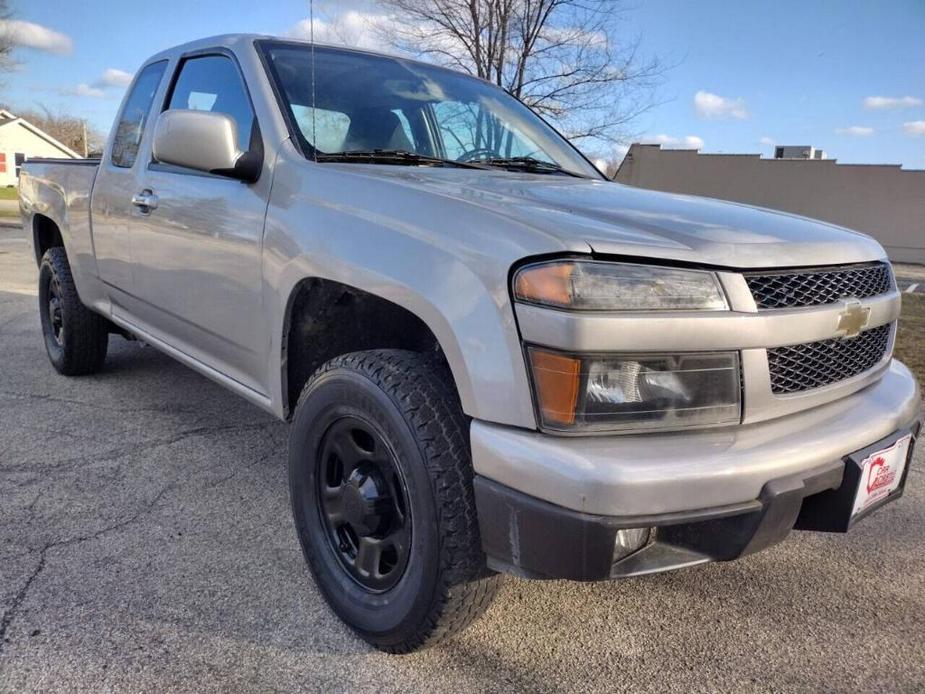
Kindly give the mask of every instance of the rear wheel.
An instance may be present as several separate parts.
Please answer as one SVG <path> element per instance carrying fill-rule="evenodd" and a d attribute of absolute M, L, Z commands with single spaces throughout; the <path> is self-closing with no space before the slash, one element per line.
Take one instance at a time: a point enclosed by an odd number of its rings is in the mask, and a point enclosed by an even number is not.
<path fill-rule="evenodd" d="M 99 370 L 105 361 L 108 345 L 108 323 L 104 318 L 85 307 L 80 301 L 64 248 L 55 246 L 44 253 L 39 274 L 39 307 L 42 330 L 47 353 L 52 364 L 59 373 L 71 376 L 91 374 Z"/>
<path fill-rule="evenodd" d="M 444 366 L 419 354 L 392 349 L 347 354 L 324 365 L 305 386 L 295 413 L 290 438 L 290 484 L 295 522 L 306 559 L 324 596 L 336 613 L 364 639 L 382 650 L 399 653 L 426 647 L 464 628 L 488 607 L 499 579 L 487 569 L 481 548 L 474 502 L 466 422 Z"/>

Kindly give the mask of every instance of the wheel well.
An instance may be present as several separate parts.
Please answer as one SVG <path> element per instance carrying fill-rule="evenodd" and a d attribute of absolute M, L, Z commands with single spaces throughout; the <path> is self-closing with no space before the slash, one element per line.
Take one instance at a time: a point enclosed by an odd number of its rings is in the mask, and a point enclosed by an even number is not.
<path fill-rule="evenodd" d="M 55 222 L 49 218 L 42 215 L 35 215 L 33 223 L 34 246 L 37 264 L 41 264 L 42 258 L 47 250 L 54 247 L 63 247 L 64 245 L 59 229 Z"/>
<path fill-rule="evenodd" d="M 306 382 L 317 368 L 334 357 L 351 352 L 371 349 L 394 348 L 436 354 L 446 363 L 439 342 L 426 324 L 413 313 L 395 303 L 351 286 L 328 280 L 313 278 L 302 281 L 292 293 L 283 334 L 283 392 L 287 416 L 291 414 Z"/>

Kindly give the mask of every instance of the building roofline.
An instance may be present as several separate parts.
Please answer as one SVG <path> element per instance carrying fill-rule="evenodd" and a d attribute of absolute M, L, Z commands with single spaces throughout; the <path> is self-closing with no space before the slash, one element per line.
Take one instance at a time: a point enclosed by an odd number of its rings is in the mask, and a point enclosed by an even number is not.
<path fill-rule="evenodd" d="M 707 157 L 734 157 L 757 158 L 760 162 L 777 163 L 810 163 L 834 165 L 840 167 L 876 167 L 894 169 L 898 169 L 902 172 L 913 172 L 922 173 L 925 169 L 914 169 L 904 168 L 904 164 L 886 163 L 840 163 L 837 158 L 828 159 L 784 158 L 766 157 L 759 153 L 738 153 L 704 152 L 692 149 L 670 148 L 664 148 L 658 143 L 632 143 L 627 153 L 628 154 L 635 148 L 656 148 L 663 152 L 671 154 L 682 153 L 688 154 L 693 153 L 698 156 Z M 625 156 L 623 162 L 627 160 Z"/>
<path fill-rule="evenodd" d="M 80 154 L 65 145 L 52 136 L 23 118 L 14 116 L 12 119 L 0 122 L 0 128 L 15 124 L 21 125 L 31 132 L 74 158 L 84 158 Z"/>

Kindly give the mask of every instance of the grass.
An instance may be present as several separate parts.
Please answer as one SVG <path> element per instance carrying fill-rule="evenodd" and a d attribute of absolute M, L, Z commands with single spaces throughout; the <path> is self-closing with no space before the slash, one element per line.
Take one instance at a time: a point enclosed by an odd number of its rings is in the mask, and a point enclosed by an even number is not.
<path fill-rule="evenodd" d="M 903 294 L 903 302 L 895 350 L 896 357 L 902 361 L 914 371 L 920 383 L 925 384 L 925 294 Z"/>
<path fill-rule="evenodd" d="M 18 189 L 15 187 L 0 187 L 0 200 L 18 200 Z"/>

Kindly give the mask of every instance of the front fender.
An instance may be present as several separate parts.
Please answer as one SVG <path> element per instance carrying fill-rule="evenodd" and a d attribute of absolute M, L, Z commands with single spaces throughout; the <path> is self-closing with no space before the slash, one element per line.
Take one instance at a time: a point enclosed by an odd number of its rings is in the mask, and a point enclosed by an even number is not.
<path fill-rule="evenodd" d="M 436 198 L 425 192 L 394 185 L 341 168 L 301 161 L 285 161 L 285 154 L 278 163 L 267 218 L 264 253 L 264 277 L 268 306 L 274 306 L 272 353 L 282 358 L 286 305 L 295 287 L 305 278 L 316 277 L 346 284 L 400 305 L 420 318 L 436 336 L 452 371 L 465 413 L 474 418 L 533 429 L 537 428 L 522 350 L 508 290 L 508 275 L 511 265 L 525 255 L 551 251 L 547 244 L 542 247 L 525 242 L 532 236 L 508 220 L 511 234 L 498 234 L 497 221 L 488 219 L 484 208 Z M 272 396 L 283 412 L 282 378 L 270 376 Z"/>

